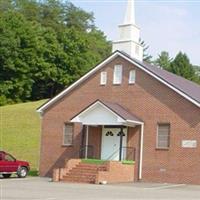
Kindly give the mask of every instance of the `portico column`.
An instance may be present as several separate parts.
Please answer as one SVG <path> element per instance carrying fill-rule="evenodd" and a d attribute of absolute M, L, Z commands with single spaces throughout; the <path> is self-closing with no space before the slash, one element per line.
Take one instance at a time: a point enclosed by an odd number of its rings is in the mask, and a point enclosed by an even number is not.
<path fill-rule="evenodd" d="M 123 160 L 122 159 L 122 154 L 123 140 L 123 125 L 120 129 L 120 143 L 119 156 L 119 161 Z"/>
<path fill-rule="evenodd" d="M 85 153 L 85 159 L 87 159 L 88 155 L 88 142 L 89 128 L 87 124 L 86 127 L 86 140 Z"/>

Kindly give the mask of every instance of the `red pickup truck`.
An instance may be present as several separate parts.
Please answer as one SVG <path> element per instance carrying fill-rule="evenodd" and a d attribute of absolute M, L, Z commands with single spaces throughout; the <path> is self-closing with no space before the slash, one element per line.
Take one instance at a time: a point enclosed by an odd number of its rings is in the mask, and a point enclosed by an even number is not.
<path fill-rule="evenodd" d="M 16 159 L 11 155 L 10 154 L 3 151 L 0 151 L 0 173 L 4 178 L 8 178 L 14 173 L 16 173 L 19 178 L 24 178 L 27 176 L 29 169 L 30 171 L 30 166 L 28 162 L 24 161 L 20 161 Z"/>

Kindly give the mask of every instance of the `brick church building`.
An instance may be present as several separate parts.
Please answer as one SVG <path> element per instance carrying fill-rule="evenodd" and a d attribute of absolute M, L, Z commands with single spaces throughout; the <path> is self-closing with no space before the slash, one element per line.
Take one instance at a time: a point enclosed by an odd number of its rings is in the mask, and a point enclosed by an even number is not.
<path fill-rule="evenodd" d="M 79 159 L 79 164 L 84 156 L 85 159 L 96 159 L 106 161 L 113 161 L 110 163 L 121 163 L 125 160 L 133 160 L 134 166 L 133 170 L 134 176 L 133 181 L 140 181 L 200 184 L 200 86 L 192 82 L 143 61 L 143 49 L 139 42 L 140 34 L 140 29 L 135 25 L 134 6 L 134 1 L 128 1 L 128 5 L 123 24 L 119 26 L 119 40 L 113 42 L 113 53 L 90 71 L 70 86 L 53 98 L 48 101 L 37 110 L 42 116 L 40 171 L 40 176 L 52 176 L 54 169 L 63 168 L 70 159 Z M 129 171 L 124 170 L 124 177 L 129 175 Z M 121 173 L 119 166 L 118 173 Z"/>

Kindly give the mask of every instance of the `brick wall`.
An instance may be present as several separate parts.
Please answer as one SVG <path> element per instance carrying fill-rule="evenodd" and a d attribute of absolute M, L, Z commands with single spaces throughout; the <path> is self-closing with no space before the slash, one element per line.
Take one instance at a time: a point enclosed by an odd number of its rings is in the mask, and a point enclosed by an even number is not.
<path fill-rule="evenodd" d="M 128 132 L 127 145 L 128 147 L 132 147 L 135 148 L 135 163 L 134 168 L 135 172 L 134 179 L 136 182 L 139 178 L 139 164 L 140 148 L 140 136 L 141 126 L 137 126 L 133 128 L 131 127 L 128 128 Z"/>
<path fill-rule="evenodd" d="M 72 91 L 66 96 L 57 102 L 44 113 L 42 123 L 42 142 L 41 149 L 40 172 L 41 176 L 51 176 L 53 168 L 62 167 L 65 159 L 73 155 L 79 148 L 81 140 L 81 134 L 82 126 L 79 124 L 75 124 L 74 141 L 73 147 L 62 147 L 63 124 L 71 119 L 75 115 L 87 106 L 96 100 L 100 99 L 112 102 L 116 102 L 128 109 L 144 121 L 144 149 L 143 172 L 143 181 L 166 182 L 200 183 L 200 153 L 200 140 L 199 136 L 200 132 L 200 109 L 164 85 L 120 57 L 117 58 L 105 66 L 101 71 L 107 71 L 108 75 L 108 82 L 106 86 L 100 86 L 100 72 L 96 73 L 78 87 Z M 160 150 L 156 149 L 156 143 L 157 123 L 170 123 L 170 146 L 169 150 Z M 113 69 L 115 64 L 123 64 L 123 83 L 120 85 L 112 85 L 113 75 Z M 194 149 L 187 149 L 181 148 L 181 139 L 192 139 L 197 140 L 198 146 Z M 128 84 L 129 71 L 134 68 L 136 69 L 136 84 L 132 85 Z M 130 144 L 138 146 L 139 140 L 139 130 L 133 137 L 132 135 Z"/>
<path fill-rule="evenodd" d="M 102 127 L 100 126 L 96 127 L 89 127 L 89 132 L 88 137 L 89 141 L 88 139 L 88 144 L 93 146 L 94 156 L 94 158 L 99 159 L 100 159 L 101 155 L 100 157 L 101 153 L 101 143 L 102 131 Z"/>
<path fill-rule="evenodd" d="M 124 183 L 133 182 L 134 180 L 134 165 L 129 165 L 123 164 L 119 162 L 115 161 L 110 161 L 105 164 L 107 168 L 107 171 L 99 171 L 97 177 L 96 181 L 97 185 L 99 183 L 107 182 L 105 183 Z"/>

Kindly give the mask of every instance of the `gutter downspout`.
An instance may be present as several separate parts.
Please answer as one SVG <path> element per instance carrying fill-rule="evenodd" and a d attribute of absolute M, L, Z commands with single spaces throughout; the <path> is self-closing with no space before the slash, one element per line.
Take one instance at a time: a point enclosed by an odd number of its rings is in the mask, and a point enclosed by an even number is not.
<path fill-rule="evenodd" d="M 88 140 L 89 128 L 87 124 L 86 127 L 86 142 L 85 155 L 85 159 L 89 158 L 88 157 Z"/>
<path fill-rule="evenodd" d="M 144 123 L 142 123 L 141 126 L 141 130 L 140 145 L 140 155 L 139 170 L 139 180 L 143 179 L 142 178 L 142 171 L 143 157 L 143 150 L 144 136 Z"/>

